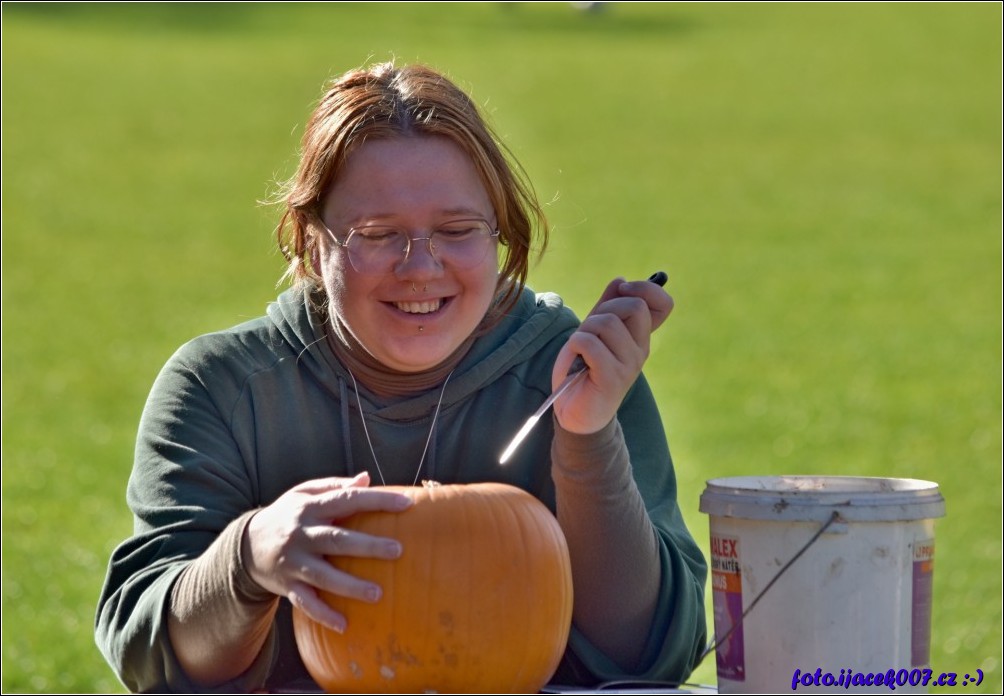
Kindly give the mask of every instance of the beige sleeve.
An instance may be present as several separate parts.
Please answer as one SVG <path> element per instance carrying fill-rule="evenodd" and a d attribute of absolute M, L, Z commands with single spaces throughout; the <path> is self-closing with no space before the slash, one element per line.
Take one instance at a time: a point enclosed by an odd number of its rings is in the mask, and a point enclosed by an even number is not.
<path fill-rule="evenodd" d="M 192 562 L 179 576 L 172 588 L 168 626 L 172 646 L 181 665 L 191 680 L 203 686 L 214 686 L 235 678 L 252 666 L 269 637 L 279 598 L 262 588 L 250 578 L 240 557 L 243 532 L 255 511 L 250 511 L 230 523 L 204 554 Z"/>
<path fill-rule="evenodd" d="M 642 497 L 633 478 L 627 448 L 619 422 L 615 419 L 601 431 L 590 435 L 576 435 L 563 430 L 555 419 L 555 435 L 552 445 L 552 476 L 555 485 L 557 518 L 566 538 L 570 553 L 574 587 L 573 623 L 586 638 L 622 668 L 628 670 L 636 666 L 648 635 L 657 603 L 661 570 L 656 532 L 648 517 Z"/>

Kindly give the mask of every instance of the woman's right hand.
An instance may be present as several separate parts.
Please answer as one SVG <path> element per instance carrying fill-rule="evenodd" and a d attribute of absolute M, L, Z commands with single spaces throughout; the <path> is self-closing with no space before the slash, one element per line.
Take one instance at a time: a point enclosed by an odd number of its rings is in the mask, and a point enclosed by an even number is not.
<path fill-rule="evenodd" d="M 398 541 L 341 528 L 337 523 L 361 511 L 402 511 L 412 505 L 412 500 L 404 495 L 369 487 L 369 475 L 364 473 L 350 479 L 335 477 L 308 481 L 294 487 L 254 515 L 248 524 L 242 542 L 242 559 L 251 578 L 266 590 L 288 599 L 312 619 L 338 632 L 345 631 L 346 619 L 323 602 L 318 590 L 368 602 L 378 602 L 382 592 L 378 585 L 342 572 L 326 561 L 325 556 L 351 556 L 392 560 L 399 557 L 402 549 Z"/>

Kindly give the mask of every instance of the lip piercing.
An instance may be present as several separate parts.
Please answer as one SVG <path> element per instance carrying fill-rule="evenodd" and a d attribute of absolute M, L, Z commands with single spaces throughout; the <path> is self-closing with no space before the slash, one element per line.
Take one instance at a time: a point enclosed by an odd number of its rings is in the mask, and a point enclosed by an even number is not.
<path fill-rule="evenodd" d="M 415 284 L 413 281 L 412 286 L 412 291 L 413 293 L 417 293 L 417 289 Z M 427 285 L 423 285 L 423 292 L 427 292 Z"/>

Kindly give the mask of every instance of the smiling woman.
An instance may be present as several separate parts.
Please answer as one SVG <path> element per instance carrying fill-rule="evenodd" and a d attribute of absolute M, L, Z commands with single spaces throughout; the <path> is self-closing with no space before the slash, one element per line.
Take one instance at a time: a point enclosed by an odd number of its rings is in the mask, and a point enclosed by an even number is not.
<path fill-rule="evenodd" d="M 690 673 L 703 646 L 705 561 L 679 514 L 675 476 L 659 413 L 642 372 L 651 335 L 672 312 L 672 299 L 657 283 L 612 279 L 581 323 L 554 294 L 535 294 L 524 286 L 534 234 L 543 248 L 547 228 L 539 204 L 469 98 L 442 75 L 425 67 L 384 64 L 348 73 L 331 84 L 306 126 L 298 171 L 286 188 L 278 236 L 293 284 L 259 319 L 193 340 L 178 350 L 158 376 L 143 412 L 128 495 L 136 532 L 113 552 L 97 616 L 97 642 L 123 682 L 133 690 L 316 689 L 297 651 L 291 610 L 333 632 L 351 634 L 355 627 L 325 597 L 374 604 L 408 588 L 384 587 L 328 561 L 345 557 L 393 565 L 404 553 L 429 555 L 434 540 L 401 540 L 359 531 L 352 522 L 369 513 L 402 513 L 412 499 L 389 486 L 433 479 L 443 483 L 499 482 L 522 488 L 550 508 L 566 540 L 574 590 L 571 631 L 554 679 L 564 684 L 591 685 L 616 678 L 680 682 Z M 555 404 L 553 420 L 538 427 L 503 469 L 495 463 L 506 442 L 579 359 L 590 369 Z M 492 575 L 500 583 L 525 583 L 502 558 Z"/>

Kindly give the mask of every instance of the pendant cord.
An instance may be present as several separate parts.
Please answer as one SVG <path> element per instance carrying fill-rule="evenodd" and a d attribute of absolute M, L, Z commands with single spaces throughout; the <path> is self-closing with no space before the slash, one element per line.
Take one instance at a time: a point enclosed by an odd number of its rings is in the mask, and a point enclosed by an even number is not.
<path fill-rule="evenodd" d="M 433 416 L 431 425 L 415 475 L 412 485 L 416 485 L 435 429 L 447 385 L 455 370 L 451 370 L 444 381 Z M 347 370 L 352 380 L 361 421 L 368 446 L 382 485 L 387 485 L 376 455 L 366 422 L 365 415 L 363 411 L 357 380 L 351 370 Z"/>
<path fill-rule="evenodd" d="M 444 381 L 443 387 L 440 394 L 426 441 L 413 481 L 412 486 L 417 485 L 420 473 L 424 464 L 424 462 L 438 419 L 447 384 L 454 371 L 452 369 Z"/>
<path fill-rule="evenodd" d="M 361 402 L 357 381 L 352 372 L 348 371 L 353 383 L 355 394 L 357 399 L 357 403 L 364 432 L 373 460 L 377 468 L 378 475 L 380 476 L 381 484 L 387 485 L 376 457 L 374 448 L 366 424 Z"/>

